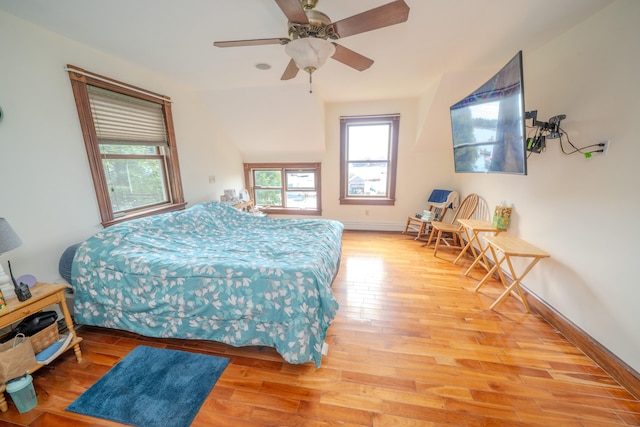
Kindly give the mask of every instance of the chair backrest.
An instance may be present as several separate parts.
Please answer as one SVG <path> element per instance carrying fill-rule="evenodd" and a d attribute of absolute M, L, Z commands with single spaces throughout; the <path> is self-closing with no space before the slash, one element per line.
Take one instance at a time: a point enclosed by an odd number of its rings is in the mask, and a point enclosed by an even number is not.
<path fill-rule="evenodd" d="M 479 197 L 476 193 L 471 193 L 465 197 L 456 211 L 452 220 L 451 223 L 455 225 L 459 225 L 457 222 L 458 219 L 470 219 L 474 213 L 477 207 L 479 201 Z"/>
<path fill-rule="evenodd" d="M 449 208 L 457 209 L 459 202 L 459 196 L 456 191 L 435 189 L 432 192 L 428 200 L 428 210 L 432 211 L 438 220 L 442 221 Z"/>
<path fill-rule="evenodd" d="M 443 205 L 437 207 L 457 208 L 459 200 L 458 192 L 450 190 L 434 189 L 429 197 L 428 202 L 433 205 Z"/>

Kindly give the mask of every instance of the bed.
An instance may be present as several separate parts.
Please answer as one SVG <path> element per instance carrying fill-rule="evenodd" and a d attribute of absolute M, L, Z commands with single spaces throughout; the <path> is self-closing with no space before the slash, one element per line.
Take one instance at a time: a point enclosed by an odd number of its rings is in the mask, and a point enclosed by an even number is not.
<path fill-rule="evenodd" d="M 182 211 L 134 220 L 112 226 L 92 236 L 76 248 L 71 266 L 71 283 L 74 290 L 74 320 L 80 324 L 128 330 L 145 336 L 211 340 L 235 346 L 267 346 L 275 348 L 286 361 L 293 364 L 313 362 L 320 367 L 326 333 L 339 308 L 331 287 L 339 266 L 343 225 L 331 220 L 257 217 L 220 202 L 206 202 Z"/>

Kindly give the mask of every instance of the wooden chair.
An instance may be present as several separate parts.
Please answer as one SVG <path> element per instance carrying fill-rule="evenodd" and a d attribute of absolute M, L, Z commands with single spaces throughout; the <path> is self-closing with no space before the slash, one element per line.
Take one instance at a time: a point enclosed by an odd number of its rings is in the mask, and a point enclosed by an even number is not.
<path fill-rule="evenodd" d="M 459 198 L 457 191 L 443 190 L 433 190 L 428 200 L 427 210 L 433 212 L 434 217 L 442 220 L 450 207 L 456 208 L 457 206 Z M 403 234 L 407 234 L 409 230 L 414 231 L 417 233 L 415 240 L 420 240 L 423 236 L 427 236 L 430 229 L 430 225 L 432 221 L 423 219 L 416 216 L 409 216 Z"/>
<path fill-rule="evenodd" d="M 426 247 L 430 246 L 435 234 L 436 239 L 435 241 L 434 256 L 436 256 L 440 243 L 444 243 L 447 247 L 463 249 L 463 243 L 462 235 L 464 228 L 458 221 L 458 219 L 469 219 L 475 212 L 478 204 L 479 198 L 478 194 L 473 193 L 466 196 L 455 213 L 451 223 L 436 221 L 431 222 L 432 228 Z"/>

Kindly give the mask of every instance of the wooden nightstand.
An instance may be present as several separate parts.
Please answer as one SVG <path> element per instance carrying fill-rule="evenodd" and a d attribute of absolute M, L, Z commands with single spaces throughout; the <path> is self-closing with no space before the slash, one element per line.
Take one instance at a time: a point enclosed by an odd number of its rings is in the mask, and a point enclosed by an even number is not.
<path fill-rule="evenodd" d="M 0 329 L 10 325 L 28 316 L 54 304 L 59 304 L 63 314 L 68 331 L 72 338 L 64 351 L 73 347 L 78 362 L 82 362 L 82 356 L 79 344 L 82 340 L 76 333 L 73 326 L 71 315 L 67 306 L 64 292 L 67 286 L 62 284 L 54 284 L 38 283 L 30 289 L 32 297 L 25 301 L 21 302 L 15 297 L 6 300 L 7 306 L 0 311 Z M 3 383 L 0 387 L 0 411 L 5 412 L 9 409 L 4 394 L 7 385 Z M 32 373 L 45 365 L 35 364 L 28 372 Z"/>

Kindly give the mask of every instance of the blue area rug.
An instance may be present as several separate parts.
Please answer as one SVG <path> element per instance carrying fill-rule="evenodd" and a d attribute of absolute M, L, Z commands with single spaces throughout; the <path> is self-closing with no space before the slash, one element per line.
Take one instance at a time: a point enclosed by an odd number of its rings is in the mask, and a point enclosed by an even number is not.
<path fill-rule="evenodd" d="M 188 427 L 196 415 L 205 399 L 228 364 L 229 359 L 195 353 L 142 346 L 138 346 L 65 409 L 69 411 L 140 427 Z"/>

